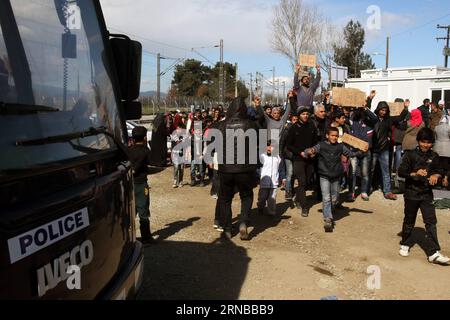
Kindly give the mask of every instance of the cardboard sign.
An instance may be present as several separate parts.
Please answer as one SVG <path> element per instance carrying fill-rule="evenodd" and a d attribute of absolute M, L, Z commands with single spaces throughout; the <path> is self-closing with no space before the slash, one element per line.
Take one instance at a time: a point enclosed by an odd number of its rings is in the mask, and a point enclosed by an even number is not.
<path fill-rule="evenodd" d="M 317 59 L 315 55 L 308 55 L 300 54 L 299 60 L 299 64 L 300 66 L 311 67 L 316 67 L 317 65 Z"/>
<path fill-rule="evenodd" d="M 389 105 L 390 113 L 391 116 L 399 116 L 402 112 L 404 109 L 404 103 L 399 102 L 397 103 L 393 102 L 389 102 L 388 105 Z"/>
<path fill-rule="evenodd" d="M 349 145 L 362 151 L 364 151 L 368 150 L 369 146 L 369 143 L 353 136 L 348 134 L 344 134 L 342 138 L 342 142 Z"/>
<path fill-rule="evenodd" d="M 348 88 L 334 87 L 332 93 L 332 104 L 344 107 L 364 107 L 366 103 L 366 94 L 358 89 Z"/>

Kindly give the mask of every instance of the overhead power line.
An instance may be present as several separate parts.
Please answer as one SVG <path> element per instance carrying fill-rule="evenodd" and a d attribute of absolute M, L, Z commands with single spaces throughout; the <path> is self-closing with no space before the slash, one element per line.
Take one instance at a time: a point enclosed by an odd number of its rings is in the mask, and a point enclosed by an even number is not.
<path fill-rule="evenodd" d="M 116 28 L 112 27 L 108 27 L 111 29 L 117 31 L 115 32 L 125 33 L 133 37 L 141 39 L 147 41 L 151 42 L 164 46 L 176 49 L 181 50 L 188 52 L 189 52 L 192 50 L 181 47 L 166 43 L 150 39 L 134 34 L 133 34 L 129 32 L 125 32 Z"/>
<path fill-rule="evenodd" d="M 390 37 L 391 38 L 397 37 L 404 34 L 417 30 L 443 19 L 450 16 L 450 13 L 448 13 L 442 16 L 431 20 L 425 23 L 418 26 L 414 27 L 408 29 L 395 34 Z M 383 42 L 381 42 L 373 49 L 375 50 L 384 44 L 384 40 Z"/>

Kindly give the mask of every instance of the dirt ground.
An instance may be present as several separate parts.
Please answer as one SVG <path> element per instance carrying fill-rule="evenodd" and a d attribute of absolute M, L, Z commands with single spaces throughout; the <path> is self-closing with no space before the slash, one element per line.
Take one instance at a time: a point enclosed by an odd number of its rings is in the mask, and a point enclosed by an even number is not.
<path fill-rule="evenodd" d="M 139 299 L 166 300 L 180 299 L 211 300 L 221 299 L 234 300 L 318 300 L 324 297 L 335 296 L 340 300 L 407 299 L 450 299 L 450 268 L 428 263 L 420 241 L 424 235 L 424 226 L 419 213 L 415 234 L 419 243 L 412 248 L 410 258 L 401 258 L 398 253 L 403 214 L 403 197 L 395 202 L 384 200 L 381 193 L 375 193 L 367 203 L 359 199 L 353 203 L 344 203 L 345 208 L 336 218 L 337 225 L 334 233 L 324 233 L 322 222 L 321 203 L 314 205 L 309 218 L 302 218 L 297 210 L 284 202 L 284 192 L 278 192 L 278 213 L 283 214 L 281 222 L 274 222 L 267 217 L 257 215 L 256 209 L 252 210 L 252 224 L 249 229 L 251 240 L 246 242 L 240 240 L 236 230 L 231 242 L 221 240 L 218 232 L 213 229 L 215 200 L 209 196 L 209 187 L 203 188 L 185 186 L 179 189 L 172 189 L 172 168 L 150 176 L 151 194 L 152 231 L 159 243 L 145 248 L 145 272 L 143 288 Z M 443 254 L 450 255 L 450 237 L 449 233 L 450 211 L 438 211 L 438 232 Z M 370 290 L 367 284 L 371 277 L 367 270 L 372 266 L 380 271 L 380 289 Z M 240 203 L 237 195 L 233 204 L 233 218 L 239 214 Z M 257 190 L 255 190 L 255 208 Z"/>

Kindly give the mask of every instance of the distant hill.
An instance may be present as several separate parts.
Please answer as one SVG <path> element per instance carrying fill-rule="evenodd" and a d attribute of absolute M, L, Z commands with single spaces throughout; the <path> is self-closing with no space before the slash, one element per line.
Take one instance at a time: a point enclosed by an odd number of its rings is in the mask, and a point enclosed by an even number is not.
<path fill-rule="evenodd" d="M 140 95 L 142 97 L 156 97 L 157 93 L 156 91 L 144 91 L 146 92 L 141 92 Z M 161 92 L 161 98 L 165 98 L 166 97 L 166 93 Z"/>

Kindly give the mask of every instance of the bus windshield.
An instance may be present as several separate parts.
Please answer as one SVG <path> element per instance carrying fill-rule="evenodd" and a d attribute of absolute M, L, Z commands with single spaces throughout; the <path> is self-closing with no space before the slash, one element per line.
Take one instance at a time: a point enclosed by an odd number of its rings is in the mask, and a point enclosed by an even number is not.
<path fill-rule="evenodd" d="M 115 149 L 115 144 L 107 135 L 101 134 L 54 143 L 45 143 L 33 145 L 21 145 L 18 141 L 36 140 L 85 131 L 91 128 L 103 127 L 118 137 L 123 137 L 121 123 L 104 49 L 104 43 L 93 2 L 86 0 L 1 0 L 0 5 L 0 175 L 11 170 L 21 170 L 88 156 L 95 153 Z"/>

